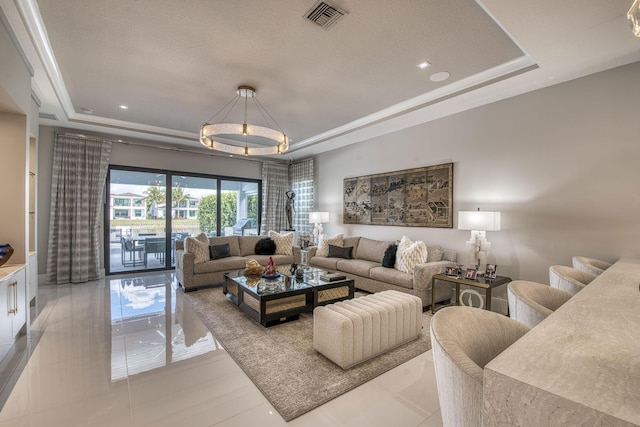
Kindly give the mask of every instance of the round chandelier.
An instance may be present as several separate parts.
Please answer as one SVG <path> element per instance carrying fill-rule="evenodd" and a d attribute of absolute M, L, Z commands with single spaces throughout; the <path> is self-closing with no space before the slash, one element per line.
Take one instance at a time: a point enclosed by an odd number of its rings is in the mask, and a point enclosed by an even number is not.
<path fill-rule="evenodd" d="M 201 127 L 199 142 L 210 149 L 232 154 L 248 156 L 253 155 L 266 155 L 281 154 L 287 151 L 289 147 L 289 141 L 286 135 L 271 116 L 257 99 L 255 89 L 250 86 L 241 85 L 237 87 L 236 95 L 220 110 L 216 113 Z M 247 111 L 249 99 L 253 100 L 258 110 L 262 115 L 265 121 L 273 123 L 277 130 L 269 127 L 247 124 Z M 228 115 L 242 97 L 244 100 L 244 123 L 231 123 L 225 122 Z M 219 138 L 225 135 L 232 139 L 241 138 L 244 145 L 239 145 L 221 142 Z M 211 123 L 216 117 L 225 114 L 220 123 Z M 266 139 L 269 144 L 275 143 L 275 145 L 261 146 Z"/>

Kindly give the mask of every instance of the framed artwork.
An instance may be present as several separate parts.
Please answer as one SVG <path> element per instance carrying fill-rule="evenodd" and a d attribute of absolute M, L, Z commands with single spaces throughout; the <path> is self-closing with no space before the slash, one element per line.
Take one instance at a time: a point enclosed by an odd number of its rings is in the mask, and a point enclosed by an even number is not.
<path fill-rule="evenodd" d="M 477 274 L 477 270 L 472 268 L 467 268 L 465 275 L 465 279 L 472 280 L 476 280 Z"/>
<path fill-rule="evenodd" d="M 343 224 L 351 224 L 382 225 L 423 227 L 452 228 L 453 224 L 453 163 L 438 165 L 366 176 L 345 178 L 343 185 Z"/>
<path fill-rule="evenodd" d="M 497 270 L 497 265 L 493 264 L 487 264 L 486 267 L 485 274 L 485 278 L 488 279 L 494 279 L 496 278 Z"/>

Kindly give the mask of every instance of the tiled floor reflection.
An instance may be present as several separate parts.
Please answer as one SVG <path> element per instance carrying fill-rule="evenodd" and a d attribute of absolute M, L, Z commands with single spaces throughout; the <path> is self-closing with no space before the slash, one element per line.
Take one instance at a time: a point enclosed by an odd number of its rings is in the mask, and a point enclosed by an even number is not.
<path fill-rule="evenodd" d="M 32 332 L 40 340 L 30 352 L 26 365 L 0 413 L 0 427 L 73 426 L 242 426 L 250 425 L 275 426 L 287 425 L 250 380 L 217 342 L 185 302 L 181 291 L 176 292 L 176 283 L 172 272 L 109 277 L 104 280 L 78 285 L 40 287 L 39 302 L 41 306 L 38 317 L 32 322 Z M 441 426 L 441 422 L 431 352 L 428 352 L 288 423 L 292 426 Z"/>

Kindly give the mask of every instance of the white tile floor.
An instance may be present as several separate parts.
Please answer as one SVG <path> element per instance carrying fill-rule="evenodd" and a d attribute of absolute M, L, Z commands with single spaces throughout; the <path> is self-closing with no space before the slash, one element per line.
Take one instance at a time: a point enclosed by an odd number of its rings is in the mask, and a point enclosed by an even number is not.
<path fill-rule="evenodd" d="M 286 423 L 183 302 L 181 291 L 177 291 L 173 272 L 130 276 L 119 276 L 85 284 L 65 286 L 41 286 L 39 299 L 46 302 L 32 326 L 32 335 L 40 337 L 0 414 L 0 427 L 73 426 L 242 426 L 251 425 L 274 426 L 441 426 L 433 363 L 430 351 L 290 422 Z"/>

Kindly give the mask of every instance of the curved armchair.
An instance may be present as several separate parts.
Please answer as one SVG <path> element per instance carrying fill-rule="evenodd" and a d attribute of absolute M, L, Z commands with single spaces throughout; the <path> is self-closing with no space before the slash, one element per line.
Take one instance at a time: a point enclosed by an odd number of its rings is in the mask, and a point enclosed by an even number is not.
<path fill-rule="evenodd" d="M 510 317 L 515 320 L 526 325 L 531 328 L 535 326 L 547 317 L 572 297 L 573 295 L 569 293 L 549 286 L 541 283 L 521 280 L 517 280 L 509 283 L 507 291 Z"/>
<path fill-rule="evenodd" d="M 431 339 L 439 399 L 444 426 L 481 426 L 482 420 L 483 390 L 483 371 L 485 365 L 531 329 L 514 320 L 497 313 L 470 307 L 457 306 L 440 309 L 433 317 L 431 323 Z"/>
<path fill-rule="evenodd" d="M 603 272 L 613 264 L 607 262 L 592 258 L 580 256 L 574 256 L 572 259 L 573 268 L 592 274 L 597 276 Z"/>
<path fill-rule="evenodd" d="M 572 294 L 576 294 L 597 277 L 594 275 L 571 267 L 555 265 L 550 267 L 549 270 L 550 285 L 554 288 L 559 289 Z"/>

